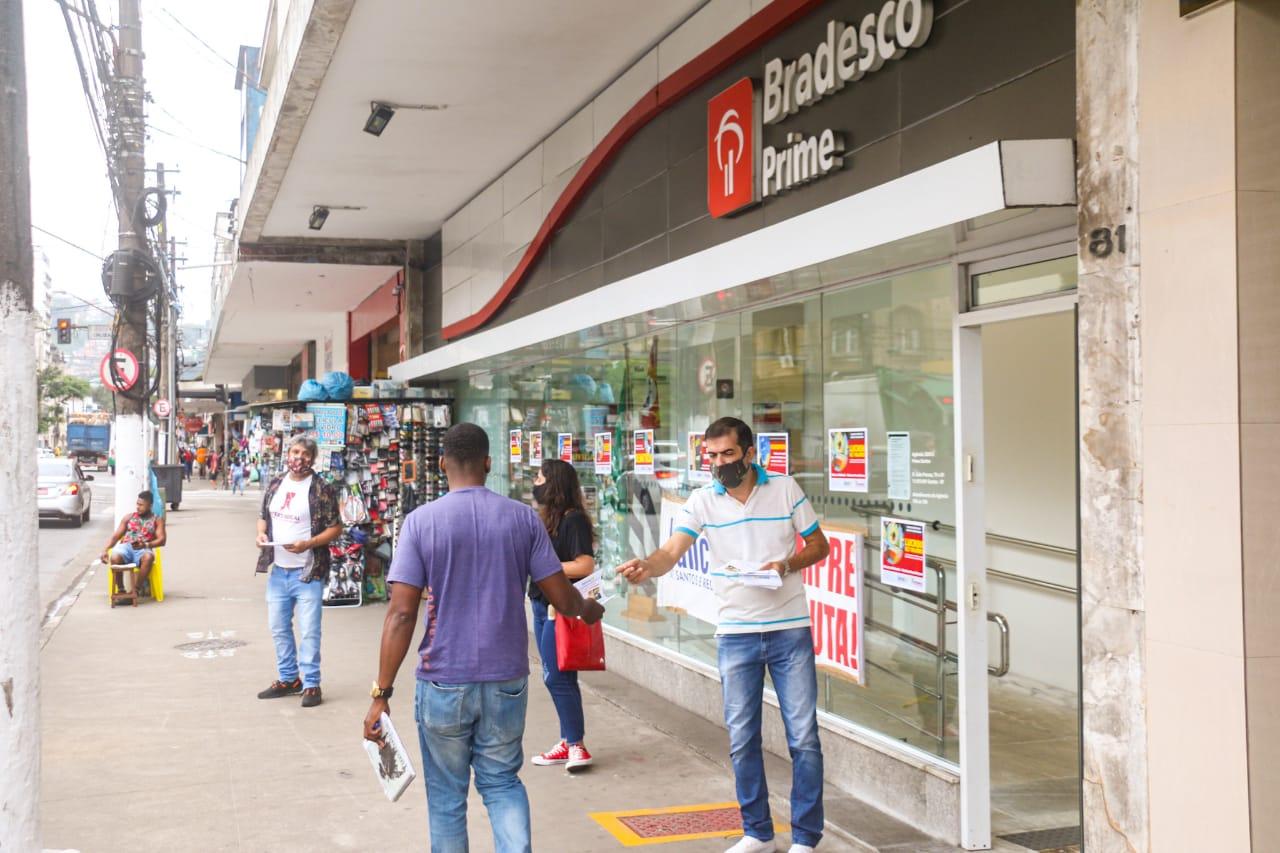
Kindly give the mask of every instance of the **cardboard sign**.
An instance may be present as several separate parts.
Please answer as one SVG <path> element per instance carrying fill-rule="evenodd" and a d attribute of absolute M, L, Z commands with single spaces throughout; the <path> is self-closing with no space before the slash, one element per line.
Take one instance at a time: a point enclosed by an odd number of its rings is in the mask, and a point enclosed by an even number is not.
<path fill-rule="evenodd" d="M 704 433 L 691 433 L 688 436 L 687 470 L 689 483 L 700 484 L 707 484 L 713 481 L 710 460 L 706 453 L 706 443 Z"/>
<path fill-rule="evenodd" d="M 867 428 L 837 428 L 828 430 L 828 486 L 830 491 L 839 492 L 857 492 L 866 493 L 869 489 L 869 467 Z"/>
<path fill-rule="evenodd" d="M 272 430 L 276 432 L 284 432 L 290 430 L 290 414 L 287 410 L 281 409 L 274 409 L 272 412 Z"/>
<path fill-rule="evenodd" d="M 345 404 L 312 403 L 307 405 L 307 411 L 313 415 L 316 434 L 315 439 L 319 445 L 340 446 L 346 446 L 347 408 Z"/>
<path fill-rule="evenodd" d="M 529 433 L 529 464 L 533 467 L 541 467 L 543 460 L 543 435 L 540 429 Z"/>
<path fill-rule="evenodd" d="M 824 671 L 859 684 L 866 684 L 865 654 L 863 645 L 864 619 L 865 531 L 852 526 L 823 525 L 822 529 L 829 542 L 830 550 L 827 558 L 803 570 L 803 581 L 809 609 L 816 663 Z M 709 549 L 705 536 L 700 536 L 671 571 L 657 579 L 657 602 L 659 606 L 678 608 L 693 617 L 713 625 L 718 623 L 719 602 L 712 585 Z M 679 498 L 664 496 L 660 511 L 660 540 L 664 541 L 672 535 L 678 523 L 684 501 Z M 796 550 L 803 548 L 803 540 L 797 536 Z"/>
<path fill-rule="evenodd" d="M 655 467 L 654 462 L 654 430 L 650 429 L 635 430 L 633 435 L 634 443 L 634 470 L 636 474 L 649 475 L 654 474 Z"/>
<path fill-rule="evenodd" d="M 513 464 L 518 464 L 522 462 L 523 456 L 523 429 L 513 429 L 509 431 L 509 461 Z"/>
<path fill-rule="evenodd" d="M 789 465 L 789 434 L 784 432 L 757 433 L 757 449 L 758 463 L 770 474 L 789 475 Z"/>
<path fill-rule="evenodd" d="M 918 592 L 926 592 L 925 569 L 926 552 L 924 523 L 884 517 L 881 521 L 880 580 L 887 585 Z"/>
<path fill-rule="evenodd" d="M 608 475 L 612 473 L 612 434 L 607 432 L 594 433 L 594 450 L 593 457 L 595 474 L 600 475 Z"/>
<path fill-rule="evenodd" d="M 557 457 L 562 461 L 572 464 L 573 460 L 573 433 L 558 433 L 557 438 Z"/>

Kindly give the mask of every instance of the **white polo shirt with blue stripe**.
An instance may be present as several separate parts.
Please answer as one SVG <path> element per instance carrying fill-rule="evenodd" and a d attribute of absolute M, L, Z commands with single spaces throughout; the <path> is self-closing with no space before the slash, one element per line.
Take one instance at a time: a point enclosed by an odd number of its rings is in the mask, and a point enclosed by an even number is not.
<path fill-rule="evenodd" d="M 767 474 L 761 466 L 752 463 L 758 483 L 745 503 L 738 503 L 719 482 L 697 489 L 684 505 L 675 529 L 696 539 L 700 534 L 707 538 L 713 588 L 719 602 L 717 635 L 755 633 L 810 626 L 810 619 L 801 573 L 797 570 L 785 576 L 781 587 L 773 590 L 745 585 L 723 572 L 723 566 L 743 561 L 762 563 L 787 559 L 797 552 L 797 534 L 805 537 L 819 528 L 819 520 L 803 489 L 789 476 Z"/>

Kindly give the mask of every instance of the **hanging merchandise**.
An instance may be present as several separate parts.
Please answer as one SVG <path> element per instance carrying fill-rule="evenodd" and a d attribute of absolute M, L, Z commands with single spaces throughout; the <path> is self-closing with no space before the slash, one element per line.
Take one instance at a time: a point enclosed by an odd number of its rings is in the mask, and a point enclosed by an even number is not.
<path fill-rule="evenodd" d="M 359 487 L 353 484 L 343 493 L 339 503 L 340 517 L 344 525 L 350 526 L 368 523 L 370 518 L 361 494 Z"/>

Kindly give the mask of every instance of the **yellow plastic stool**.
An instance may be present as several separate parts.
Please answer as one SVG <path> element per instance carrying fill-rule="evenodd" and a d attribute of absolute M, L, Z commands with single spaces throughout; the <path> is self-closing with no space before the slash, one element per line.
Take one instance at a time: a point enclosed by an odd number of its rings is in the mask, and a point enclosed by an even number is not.
<path fill-rule="evenodd" d="M 109 597 L 112 608 L 116 605 L 118 598 L 131 601 L 136 607 L 136 574 L 138 568 L 136 564 L 127 564 L 120 566 L 114 566 L 106 563 Z M 153 566 L 148 578 L 153 600 L 160 602 L 164 600 L 162 561 L 162 548 L 156 548 Z M 128 593 L 122 589 L 118 589 L 115 581 L 116 572 L 128 568 L 134 575 L 134 590 Z"/>

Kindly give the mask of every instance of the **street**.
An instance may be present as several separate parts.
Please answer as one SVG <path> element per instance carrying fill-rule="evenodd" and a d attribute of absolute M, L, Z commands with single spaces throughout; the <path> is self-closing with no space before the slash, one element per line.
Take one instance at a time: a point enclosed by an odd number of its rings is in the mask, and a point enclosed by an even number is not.
<path fill-rule="evenodd" d="M 47 612 L 51 604 L 68 589 L 89 563 L 96 558 L 98 550 L 108 539 L 116 521 L 111 517 L 114 511 L 115 478 L 106 470 L 99 472 L 86 472 L 95 479 L 90 485 L 92 497 L 91 521 L 78 528 L 67 522 L 43 520 L 40 524 L 38 546 L 38 568 L 41 612 Z"/>

